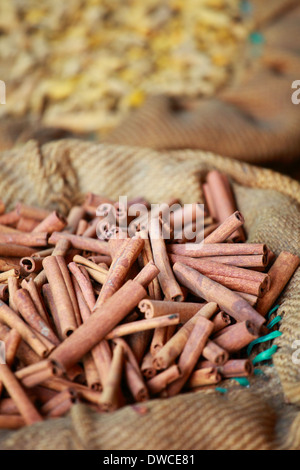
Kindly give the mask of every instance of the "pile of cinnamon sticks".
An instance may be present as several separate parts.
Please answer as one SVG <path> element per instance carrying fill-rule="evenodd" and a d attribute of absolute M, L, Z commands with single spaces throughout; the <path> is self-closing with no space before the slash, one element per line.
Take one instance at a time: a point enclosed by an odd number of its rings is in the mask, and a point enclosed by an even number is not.
<path fill-rule="evenodd" d="M 100 412 L 113 411 L 125 405 L 138 403 L 155 397 L 168 397 L 216 384 L 227 378 L 248 376 L 253 373 L 253 364 L 244 352 L 249 343 L 267 332 L 266 315 L 287 284 L 300 263 L 299 257 L 284 251 L 276 257 L 265 244 L 247 243 L 244 228 L 244 217 L 237 209 L 229 181 L 225 175 L 212 170 L 203 185 L 205 198 L 204 215 L 196 205 L 179 207 L 168 221 L 171 237 L 166 239 L 163 234 L 164 222 L 161 211 L 153 214 L 149 202 L 140 197 L 130 201 L 125 211 L 122 205 L 105 197 L 89 193 L 82 205 L 73 207 L 67 216 L 18 203 L 12 211 L 6 211 L 3 204 L 0 209 L 0 332 L 2 358 L 0 369 L 0 427 L 13 429 L 39 421 L 65 415 L 74 403 L 83 402 Z M 177 222 L 182 221 L 192 229 L 198 217 L 204 217 L 203 240 L 175 237 Z M 133 219 L 127 209 L 134 203 L 144 204 L 147 214 Z M 132 237 L 124 229 L 124 220 L 135 229 Z M 109 211 L 114 211 L 116 224 L 109 221 Z M 169 208 L 174 200 L 165 203 Z"/>

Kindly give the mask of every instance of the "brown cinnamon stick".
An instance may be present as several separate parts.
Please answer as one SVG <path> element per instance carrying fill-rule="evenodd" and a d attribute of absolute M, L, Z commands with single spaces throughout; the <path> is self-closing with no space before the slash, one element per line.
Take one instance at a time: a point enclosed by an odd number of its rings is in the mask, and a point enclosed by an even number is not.
<path fill-rule="evenodd" d="M 105 337 L 138 303 L 146 294 L 146 290 L 138 283 L 133 280 L 129 280 L 111 297 L 103 304 L 96 308 L 91 316 L 86 322 L 81 325 L 52 352 L 50 356 L 62 364 L 67 368 L 76 363 L 85 353 L 89 351 Z"/>
<path fill-rule="evenodd" d="M 39 221 L 37 220 L 32 218 L 20 217 L 16 225 L 16 229 L 23 232 L 31 232 L 39 225 Z"/>
<path fill-rule="evenodd" d="M 173 313 L 178 313 L 180 316 L 180 322 L 185 323 L 201 309 L 205 304 L 188 302 L 180 303 L 182 302 L 163 301 L 150 299 L 144 299 L 139 303 L 138 307 L 141 312 L 144 313 L 145 318 L 148 319 L 156 317 L 165 315 L 169 315 Z"/>
<path fill-rule="evenodd" d="M 297 255 L 284 251 L 279 254 L 279 255 L 268 272 L 268 274 L 271 280 L 271 286 L 269 290 L 262 298 L 258 300 L 256 308 L 259 313 L 263 316 L 267 316 L 266 315 L 289 281 L 298 267 L 300 263 L 300 259 Z"/>
<path fill-rule="evenodd" d="M 259 334 L 257 328 L 250 321 L 246 320 L 229 326 L 220 331 L 218 335 L 213 337 L 213 341 L 218 345 L 225 349 L 227 352 L 232 353 L 239 351 L 250 343 L 250 342 L 259 337 Z"/>
<path fill-rule="evenodd" d="M 70 241 L 73 247 L 79 249 L 93 252 L 106 255 L 111 255 L 108 246 L 108 242 L 102 241 L 88 237 L 80 236 L 73 234 L 65 232 L 53 232 L 49 238 L 48 242 L 55 245 L 60 239 L 65 239 Z M 1 237 L 0 242 L 1 244 Z"/>
<path fill-rule="evenodd" d="M 43 259 L 43 265 L 52 293 L 60 323 L 60 328 L 63 338 L 67 337 L 75 331 L 77 327 L 77 321 L 75 316 L 74 307 L 62 273 L 56 256 L 50 256 Z"/>
<path fill-rule="evenodd" d="M 184 324 L 154 356 L 153 360 L 153 364 L 156 369 L 165 369 L 173 363 L 177 357 L 181 354 L 191 332 L 192 331 L 197 320 L 200 316 L 207 319 L 213 316 L 217 311 L 217 304 L 212 302 L 206 305 L 193 316 L 188 322 Z"/>
<path fill-rule="evenodd" d="M 95 307 L 97 307 L 105 302 L 111 295 L 117 291 L 124 282 L 127 275 L 130 269 L 133 265 L 144 246 L 144 240 L 138 239 L 129 239 L 125 241 L 124 247 L 121 251 L 119 255 L 113 261 L 108 272 L 105 282 L 102 287 L 101 291 L 96 302 Z"/>
<path fill-rule="evenodd" d="M 48 234 L 45 232 L 26 233 L 22 232 L 17 232 L 13 233 L 0 233 L 0 244 L 10 244 L 19 245 L 27 247 L 47 246 L 48 242 Z"/>
<path fill-rule="evenodd" d="M 30 218 L 42 221 L 44 219 L 49 215 L 50 211 L 49 211 L 45 209 L 33 206 L 27 205 L 21 202 L 18 202 L 15 207 L 15 209 L 17 213 L 20 217 L 23 217 Z"/>
<path fill-rule="evenodd" d="M 0 256 L 7 256 L 19 258 L 30 256 L 34 253 L 35 249 L 30 247 L 11 243 L 12 244 L 1 243 L 0 246 Z"/>
<path fill-rule="evenodd" d="M 50 234 L 54 232 L 55 231 L 61 231 L 66 227 L 67 223 L 67 221 L 65 217 L 57 211 L 53 211 L 36 226 L 33 230 L 33 232 L 46 232 Z"/>
<path fill-rule="evenodd" d="M 217 368 L 223 378 L 240 377 L 247 377 L 252 375 L 254 370 L 254 367 L 251 360 L 247 359 L 230 359 L 232 360 L 228 360 L 225 364 Z"/>
<path fill-rule="evenodd" d="M 195 269 L 215 281 L 232 290 L 245 292 L 251 294 L 251 295 L 262 296 L 268 291 L 270 284 L 270 279 L 268 274 L 264 273 L 228 265 L 202 258 L 191 258 L 178 255 L 170 254 L 170 259 L 172 263 L 180 262 Z"/>
<path fill-rule="evenodd" d="M 213 232 L 204 239 L 203 243 L 221 243 L 228 239 L 232 234 L 244 224 L 244 217 L 239 211 L 235 211 L 232 215 L 228 216 Z"/>
<path fill-rule="evenodd" d="M 154 395 L 159 393 L 166 389 L 168 386 L 170 384 L 179 378 L 180 378 L 181 374 L 179 367 L 175 364 L 158 374 L 154 377 L 147 381 L 147 386 L 151 394 Z"/>
<path fill-rule="evenodd" d="M 3 384 L 7 391 L 16 404 L 20 413 L 24 420 L 27 425 L 30 425 L 37 422 L 42 421 L 42 418 L 33 404 L 26 394 L 19 382 L 6 364 L 0 364 L 0 380 Z"/>
<path fill-rule="evenodd" d="M 210 335 L 213 330 L 213 325 L 211 321 L 202 316 L 199 316 L 187 341 L 181 354 L 178 362 L 178 366 L 182 376 L 167 387 L 168 396 L 173 396 L 179 392 L 186 383 L 194 368 Z"/>
<path fill-rule="evenodd" d="M 208 302 L 216 302 L 219 306 L 221 310 L 223 310 L 231 316 L 237 321 L 242 321 L 249 320 L 259 329 L 266 320 L 257 311 L 253 309 L 247 301 L 227 288 L 203 275 L 189 266 L 176 262 L 173 267 L 174 272 L 181 283 L 187 287 L 196 295 L 204 299 Z"/>
<path fill-rule="evenodd" d="M 175 325 L 179 324 L 180 320 L 180 316 L 177 314 L 173 314 L 169 315 L 165 315 L 151 319 L 140 320 L 133 322 L 126 323 L 121 325 L 117 326 L 113 329 L 106 335 L 106 339 L 112 339 L 118 337 L 127 335 L 148 329 L 153 329 L 167 326 L 171 325 Z"/>
<path fill-rule="evenodd" d="M 37 273 L 41 271 L 43 269 L 42 266 L 42 258 L 36 257 L 30 256 L 32 257 L 25 257 L 21 258 L 20 262 L 20 266 L 22 274 L 26 276 L 27 275 L 33 272 Z"/>
<path fill-rule="evenodd" d="M 155 264 L 159 270 L 158 279 L 162 290 L 166 299 L 179 302 L 184 300 L 184 296 L 182 291 L 178 283 L 175 278 L 171 268 L 167 253 L 165 241 L 162 237 L 160 226 L 158 219 L 152 219 L 149 233 L 153 256 L 153 259 Z"/>
<path fill-rule="evenodd" d="M 133 397 L 136 402 L 141 402 L 146 401 L 149 397 L 149 393 L 146 385 L 141 375 L 132 364 L 129 360 L 126 360 L 124 366 L 127 385 Z"/>
<path fill-rule="evenodd" d="M 91 281 L 89 277 L 87 272 L 83 265 L 81 268 L 74 262 L 72 262 L 67 265 L 69 269 L 76 279 L 81 290 L 84 298 L 91 311 L 94 307 L 96 302 L 96 299 Z M 87 275 L 85 275 L 84 271 L 85 273 L 86 271 Z"/>
<path fill-rule="evenodd" d="M 216 212 L 216 217 L 221 223 L 235 211 L 236 211 L 236 206 L 231 187 L 227 175 L 223 174 L 217 170 L 212 170 L 208 172 L 206 179 L 206 183 L 208 184 L 210 193 L 214 203 L 214 208 Z M 245 234 L 243 228 L 239 227 L 231 236 L 232 240 L 236 242 L 245 241 Z"/>
<path fill-rule="evenodd" d="M 47 322 L 40 316 L 33 302 L 29 293 L 26 289 L 19 289 L 15 295 L 15 300 L 17 308 L 21 315 L 27 323 L 29 325 L 37 332 L 44 336 L 49 340 L 55 345 L 60 344 L 60 341 L 52 330 Z"/>
<path fill-rule="evenodd" d="M 167 248 L 168 248 L 168 252 L 179 255 L 198 258 L 199 257 L 220 257 L 235 256 L 243 256 L 266 255 L 268 251 L 266 244 L 246 243 L 213 243 L 205 244 L 201 243 L 195 244 L 190 243 L 190 244 L 179 245 L 175 244 L 169 244 Z"/>
<path fill-rule="evenodd" d="M 47 347 L 20 317 L 8 306 L 2 301 L 0 301 L 0 320 L 11 328 L 15 328 L 21 336 L 36 353 L 39 357 L 45 357 L 48 353 L 48 349 Z"/>
<path fill-rule="evenodd" d="M 201 387 L 207 385 L 216 384 L 220 382 L 222 378 L 221 375 L 218 370 L 214 367 L 208 367 L 206 368 L 202 368 L 197 370 L 192 373 L 186 385 L 186 388 L 192 388 Z"/>
<path fill-rule="evenodd" d="M 123 364 L 124 358 L 123 349 L 121 344 L 117 344 L 114 349 L 113 354 L 112 362 L 107 382 L 104 387 L 99 402 L 99 404 L 102 410 L 107 412 L 112 411 L 118 408 L 119 400 L 118 401 L 119 394 L 122 375 Z"/>
<path fill-rule="evenodd" d="M 157 371 L 153 365 L 153 357 L 150 351 L 148 351 L 145 355 L 142 361 L 141 366 L 141 371 L 146 380 L 148 380 L 155 376 Z"/>
<path fill-rule="evenodd" d="M 0 298 L 1 300 L 6 302 L 9 298 L 9 296 L 8 285 L 6 284 L 0 284 Z"/>

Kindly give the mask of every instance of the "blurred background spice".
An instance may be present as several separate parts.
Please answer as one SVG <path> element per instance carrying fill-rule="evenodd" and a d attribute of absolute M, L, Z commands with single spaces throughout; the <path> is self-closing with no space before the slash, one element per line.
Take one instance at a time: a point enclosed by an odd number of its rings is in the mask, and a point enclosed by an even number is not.
<path fill-rule="evenodd" d="M 71 0 L 64 2 L 49 0 L 2 0 L 0 4 L 0 77 L 6 84 L 7 103 L 0 107 L 0 117 L 20 119 L 26 117 L 40 118 L 45 126 L 57 126 L 83 134 L 95 133 L 97 137 L 101 137 L 118 125 L 130 110 L 140 107 L 149 95 L 185 96 L 189 98 L 209 97 L 234 78 L 243 61 L 242 52 L 251 32 L 252 5 L 246 0 L 128 0 Z M 260 42 L 258 35 L 254 41 Z"/>

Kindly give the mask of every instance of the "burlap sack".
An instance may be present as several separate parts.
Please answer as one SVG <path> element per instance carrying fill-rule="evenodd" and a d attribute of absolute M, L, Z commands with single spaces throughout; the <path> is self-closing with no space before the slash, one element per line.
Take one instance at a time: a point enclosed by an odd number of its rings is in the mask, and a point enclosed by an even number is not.
<path fill-rule="evenodd" d="M 228 380 L 221 383 L 228 393 L 220 393 L 215 387 L 194 393 L 181 394 L 171 399 L 156 399 L 145 403 L 147 413 L 140 413 L 138 407 L 127 406 L 111 414 L 99 414 L 82 404 L 75 405 L 68 416 L 43 422 L 17 431 L 0 431 L 0 449 L 123 449 L 177 450 L 200 449 L 300 449 L 300 368 L 292 359 L 294 340 L 300 339 L 300 296 L 299 291 L 300 273 L 298 269 L 280 299 L 280 308 L 276 313 L 283 317 L 278 328 L 283 334 L 273 341 L 279 347 L 273 357 L 274 366 L 268 361 L 256 365 L 264 374 L 252 376 L 249 387 L 244 387 L 234 380 Z M 238 205 L 246 220 L 245 226 L 249 242 L 264 242 L 276 253 L 285 250 L 300 254 L 300 183 L 272 171 L 200 151 L 159 152 L 148 149 L 90 143 L 79 140 L 67 139 L 39 146 L 36 141 L 29 141 L 24 147 L 0 153 L 1 176 L 0 195 L 11 208 L 17 200 L 67 212 L 71 205 L 81 201 L 84 193 L 90 191 L 116 198 L 120 195 L 134 196 L 143 195 L 152 202 L 159 202 L 174 196 L 186 203 L 202 200 L 201 182 L 209 169 L 215 168 L 227 173 L 232 181 Z M 253 354 L 270 347 L 270 342 L 254 347 Z"/>

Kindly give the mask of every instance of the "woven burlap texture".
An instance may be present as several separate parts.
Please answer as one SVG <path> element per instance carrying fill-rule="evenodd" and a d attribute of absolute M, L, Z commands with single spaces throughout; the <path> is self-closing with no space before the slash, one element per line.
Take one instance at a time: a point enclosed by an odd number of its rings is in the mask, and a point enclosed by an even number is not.
<path fill-rule="evenodd" d="M 279 347 L 273 358 L 274 365 L 258 364 L 264 375 L 255 375 L 250 380 L 250 387 L 246 388 L 231 379 L 221 383 L 229 390 L 224 395 L 212 388 L 194 393 L 182 394 L 170 399 L 157 399 L 146 402 L 147 413 L 141 414 L 136 407 L 128 406 L 110 414 L 99 414 L 82 404 L 75 405 L 67 417 L 50 420 L 16 431 L 1 431 L 0 436 L 0 449 L 167 449 L 300 449 L 300 367 L 292 361 L 294 339 L 300 339 L 299 291 L 300 273 L 298 269 L 281 298 L 278 312 L 282 317 L 279 328 L 283 334 L 274 341 Z M 195 150 L 160 152 L 149 149 L 94 143 L 72 139 L 67 139 L 39 146 L 36 141 L 31 140 L 25 146 L 0 153 L 1 174 L 0 195 L 10 208 L 19 200 L 32 204 L 58 209 L 66 213 L 71 206 L 82 201 L 85 193 L 89 191 L 115 198 L 125 194 L 129 197 L 143 195 L 152 202 L 161 202 L 174 196 L 180 198 L 184 203 L 202 201 L 201 183 L 209 169 L 215 168 L 227 173 L 231 179 L 239 208 L 245 216 L 248 242 L 264 242 L 276 253 L 285 250 L 300 254 L 300 184 L 283 175 L 220 156 Z"/>

